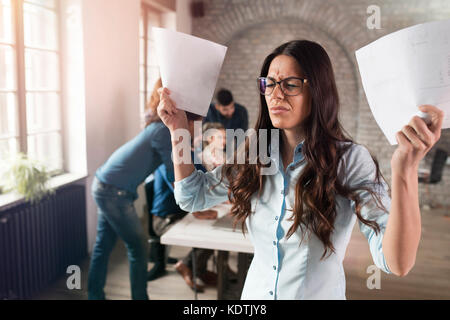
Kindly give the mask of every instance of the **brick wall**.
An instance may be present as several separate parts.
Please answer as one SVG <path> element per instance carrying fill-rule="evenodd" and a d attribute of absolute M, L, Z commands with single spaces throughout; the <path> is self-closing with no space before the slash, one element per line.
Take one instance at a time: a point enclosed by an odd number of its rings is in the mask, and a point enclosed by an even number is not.
<path fill-rule="evenodd" d="M 363 91 L 357 66 L 354 51 L 384 35 L 415 24 L 430 21 L 450 18 L 450 1 L 445 0 L 264 0 L 204 0 L 205 8 L 205 17 L 193 19 L 193 34 L 227 46 L 228 50 L 219 80 L 217 88 L 225 87 L 232 91 L 236 101 L 247 107 L 250 119 L 250 125 L 253 126 L 257 118 L 259 99 L 256 87 L 256 82 L 264 57 L 280 44 L 293 39 L 306 39 L 318 42 L 326 49 L 332 61 L 341 101 L 341 119 L 345 128 L 357 142 L 366 145 L 379 161 L 383 173 L 390 182 L 390 160 L 395 147 L 390 146 L 372 116 Z M 450 166 L 446 165 L 443 178 L 439 184 L 430 186 L 426 195 L 424 186 L 420 188 L 422 204 L 430 203 L 450 206 Z M 366 25 L 368 5 L 378 5 L 381 10 L 381 29 L 369 30 Z M 450 130 L 444 130 L 438 146 L 450 152 Z M 422 163 L 420 167 L 430 167 L 433 154 L 433 149 Z"/>

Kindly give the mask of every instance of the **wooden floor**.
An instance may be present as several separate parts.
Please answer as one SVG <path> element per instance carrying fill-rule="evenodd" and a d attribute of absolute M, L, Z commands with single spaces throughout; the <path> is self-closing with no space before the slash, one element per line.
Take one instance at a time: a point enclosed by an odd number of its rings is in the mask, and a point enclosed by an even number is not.
<path fill-rule="evenodd" d="M 412 271 L 405 277 L 401 278 L 381 272 L 380 289 L 368 289 L 367 282 L 372 273 L 367 273 L 367 268 L 373 264 L 370 254 L 367 241 L 355 225 L 344 263 L 347 283 L 347 299 L 450 299 L 450 212 L 442 210 L 422 210 L 422 237 L 415 265 Z M 112 300 L 125 299 L 130 299 L 130 291 L 126 253 L 123 243 L 119 242 L 110 259 L 107 283 L 105 290 L 107 298 Z M 172 265 L 168 265 L 168 272 L 166 276 L 148 283 L 148 291 L 150 299 L 157 300 L 163 300 L 194 299 L 194 293 L 185 284 Z M 82 271 L 82 290 L 68 290 L 66 284 L 67 277 L 63 277 L 43 292 L 35 297 L 35 299 L 67 299 L 71 300 L 82 299 L 87 299 L 87 272 L 89 265 L 89 259 L 85 259 L 80 266 Z M 217 300 L 217 290 L 210 287 L 198 295 L 198 300 Z M 181 247 L 170 247 L 170 257 L 182 258 L 189 252 L 189 248 Z M 230 265 L 232 269 L 237 270 L 237 254 L 230 253 Z M 212 259 L 208 264 L 211 271 L 214 267 Z M 149 268 L 153 265 L 149 262 Z"/>

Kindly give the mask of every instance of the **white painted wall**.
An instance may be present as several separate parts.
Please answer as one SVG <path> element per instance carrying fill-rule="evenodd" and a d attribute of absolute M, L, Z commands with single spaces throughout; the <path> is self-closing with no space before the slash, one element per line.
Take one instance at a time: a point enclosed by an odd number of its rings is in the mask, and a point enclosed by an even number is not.
<path fill-rule="evenodd" d="M 96 206 L 91 194 L 90 188 L 95 172 L 116 149 L 135 136 L 139 131 L 139 34 L 140 0 L 90 0 L 83 2 L 83 23 L 84 45 L 86 118 L 87 166 L 89 177 L 87 181 L 87 202 L 88 248 L 91 253 L 95 241 L 97 219 Z"/>
<path fill-rule="evenodd" d="M 86 132 L 85 84 L 83 40 L 82 0 L 61 0 L 60 3 L 61 31 L 60 35 L 61 39 L 62 76 L 63 92 L 62 98 L 63 108 L 63 119 L 62 119 L 64 134 L 63 133 L 64 159 L 64 171 L 83 175 L 87 175 Z"/>

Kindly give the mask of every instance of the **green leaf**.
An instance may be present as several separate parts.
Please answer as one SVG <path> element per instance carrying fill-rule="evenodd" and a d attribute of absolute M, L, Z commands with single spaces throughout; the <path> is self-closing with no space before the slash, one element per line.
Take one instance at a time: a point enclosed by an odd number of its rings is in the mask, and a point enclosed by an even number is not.
<path fill-rule="evenodd" d="M 24 196 L 26 201 L 33 203 L 40 201 L 46 195 L 54 193 L 54 190 L 47 187 L 47 184 L 51 176 L 44 165 L 35 160 L 31 159 L 26 155 L 22 153 L 19 153 L 8 161 L 2 179 L 1 179 L 4 191 L 15 191 Z"/>

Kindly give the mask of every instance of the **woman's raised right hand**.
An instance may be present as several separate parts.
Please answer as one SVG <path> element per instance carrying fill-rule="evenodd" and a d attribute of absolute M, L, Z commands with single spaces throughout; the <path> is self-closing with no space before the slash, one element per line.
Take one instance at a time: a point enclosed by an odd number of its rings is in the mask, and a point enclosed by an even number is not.
<path fill-rule="evenodd" d="M 168 128 L 172 132 L 179 128 L 188 129 L 188 123 L 185 111 L 176 108 L 175 103 L 171 100 L 169 96 L 171 91 L 167 88 L 159 88 L 158 92 L 160 96 L 160 102 L 157 108 L 157 112 L 159 116 L 163 122 Z"/>

